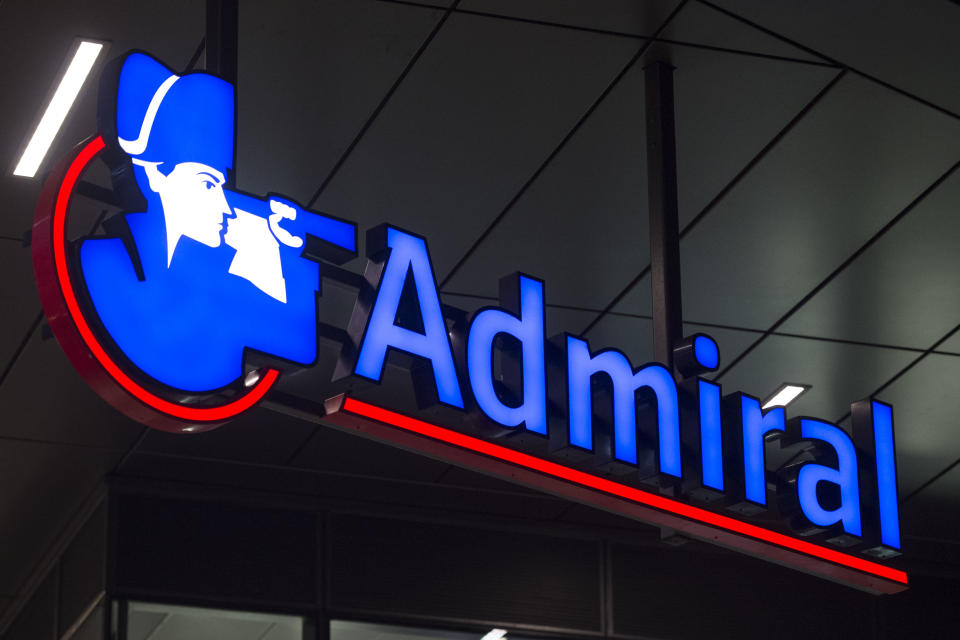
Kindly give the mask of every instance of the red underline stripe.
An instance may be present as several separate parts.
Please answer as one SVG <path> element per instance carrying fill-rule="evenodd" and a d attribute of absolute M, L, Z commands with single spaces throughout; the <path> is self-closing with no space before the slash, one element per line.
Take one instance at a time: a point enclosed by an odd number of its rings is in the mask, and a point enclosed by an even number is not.
<path fill-rule="evenodd" d="M 279 376 L 279 371 L 272 369 L 267 370 L 254 388 L 243 395 L 223 405 L 204 407 L 190 407 L 168 401 L 151 393 L 126 375 L 101 346 L 83 316 L 73 289 L 67 264 L 65 231 L 67 214 L 71 196 L 76 183 L 89 162 L 106 146 L 103 138 L 99 136 L 82 149 L 67 171 L 57 195 L 53 223 L 52 240 L 56 272 L 62 293 L 70 315 L 87 347 L 99 363 L 114 380 L 140 401 L 161 412 L 177 418 L 200 422 L 222 421 L 231 418 L 257 403 L 268 391 Z"/>
<path fill-rule="evenodd" d="M 897 582 L 907 584 L 907 573 L 895 569 L 722 515 L 599 477 L 499 445 L 454 431 L 348 397 L 344 401 L 343 410 L 402 429 L 486 455 L 618 497 L 776 545 Z"/>

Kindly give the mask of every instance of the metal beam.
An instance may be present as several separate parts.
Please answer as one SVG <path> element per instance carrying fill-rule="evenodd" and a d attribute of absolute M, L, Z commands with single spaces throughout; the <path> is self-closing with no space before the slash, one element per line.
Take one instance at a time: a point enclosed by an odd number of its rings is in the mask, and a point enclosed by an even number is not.
<path fill-rule="evenodd" d="M 675 126 L 674 118 L 673 67 L 667 63 L 658 60 L 645 68 L 648 195 L 653 321 L 654 359 L 673 370 L 672 348 L 683 338 L 678 215 Z"/>

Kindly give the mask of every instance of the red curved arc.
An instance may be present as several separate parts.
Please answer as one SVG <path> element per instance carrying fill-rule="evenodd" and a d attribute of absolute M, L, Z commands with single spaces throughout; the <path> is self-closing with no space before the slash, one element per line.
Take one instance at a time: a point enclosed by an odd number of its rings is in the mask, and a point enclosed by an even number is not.
<path fill-rule="evenodd" d="M 222 421 L 233 417 L 251 407 L 262 399 L 278 378 L 280 372 L 274 368 L 267 369 L 257 384 L 243 395 L 225 404 L 205 407 L 189 407 L 166 400 L 152 393 L 130 378 L 112 359 L 96 338 L 81 311 L 71 281 L 67 264 L 66 219 L 70 198 L 77 181 L 89 162 L 106 146 L 102 136 L 98 136 L 83 148 L 70 165 L 61 184 L 55 203 L 52 234 L 53 254 L 57 279 L 70 316 L 86 346 L 97 361 L 122 388 L 149 407 L 175 418 L 197 422 L 209 422 Z"/>

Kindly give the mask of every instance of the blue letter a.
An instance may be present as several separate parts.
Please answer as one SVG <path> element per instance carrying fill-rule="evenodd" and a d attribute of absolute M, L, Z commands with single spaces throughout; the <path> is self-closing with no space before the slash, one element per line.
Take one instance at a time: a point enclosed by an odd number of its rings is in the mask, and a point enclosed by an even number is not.
<path fill-rule="evenodd" d="M 386 227 L 386 246 L 390 251 L 383 271 L 354 369 L 355 374 L 379 381 L 388 347 L 428 359 L 432 366 L 439 401 L 463 409 L 463 401 L 429 256 L 424 240 L 391 227 Z M 423 327 L 423 334 L 397 325 L 396 320 L 408 272 L 411 274 Z M 381 247 L 368 247 L 368 251 L 378 251 Z"/>

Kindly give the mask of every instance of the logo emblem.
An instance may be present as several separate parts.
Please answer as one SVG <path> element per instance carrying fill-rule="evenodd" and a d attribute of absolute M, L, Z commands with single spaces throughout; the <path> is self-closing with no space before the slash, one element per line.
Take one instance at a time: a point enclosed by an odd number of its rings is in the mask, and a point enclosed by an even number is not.
<path fill-rule="evenodd" d="M 254 405 L 274 383 L 285 366 L 309 366 L 316 358 L 319 263 L 324 260 L 340 263 L 356 254 L 356 226 L 306 209 L 281 196 L 255 197 L 231 188 L 228 180 L 234 159 L 235 105 L 233 85 L 207 72 L 178 75 L 145 53 L 130 53 L 107 69 L 100 86 L 99 135 L 78 147 L 48 178 L 35 217 L 34 262 L 46 314 L 52 329 L 79 371 L 106 399 L 133 418 L 168 431 L 197 431 L 211 428 Z M 106 234 L 69 244 L 64 232 L 73 190 L 83 171 L 97 158 L 106 161 L 126 212 L 105 222 Z"/>

